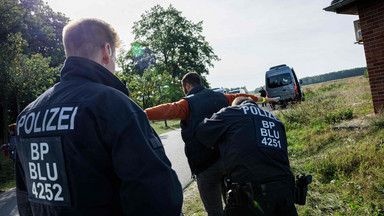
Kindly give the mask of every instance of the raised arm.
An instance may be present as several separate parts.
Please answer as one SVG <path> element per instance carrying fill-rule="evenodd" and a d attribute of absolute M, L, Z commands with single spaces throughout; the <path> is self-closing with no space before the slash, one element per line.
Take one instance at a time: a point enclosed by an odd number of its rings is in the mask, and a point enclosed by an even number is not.
<path fill-rule="evenodd" d="M 149 108 L 145 109 L 144 111 L 146 114 L 149 120 L 154 120 L 173 119 L 188 120 L 190 113 L 190 109 L 187 100 L 183 99 L 180 100 L 180 101 L 172 103 L 168 103 Z"/>
<path fill-rule="evenodd" d="M 225 95 L 227 99 L 229 104 L 231 105 L 234 99 L 238 97 L 249 97 L 256 102 L 268 103 L 269 102 L 279 102 L 279 101 L 273 98 L 267 98 L 259 97 L 254 95 L 242 93 L 238 93 L 236 94 L 225 94 Z"/>

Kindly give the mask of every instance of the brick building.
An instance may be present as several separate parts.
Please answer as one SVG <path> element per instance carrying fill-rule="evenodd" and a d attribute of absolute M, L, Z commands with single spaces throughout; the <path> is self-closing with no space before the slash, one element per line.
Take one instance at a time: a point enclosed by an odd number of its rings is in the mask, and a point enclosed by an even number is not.
<path fill-rule="evenodd" d="M 384 0 L 333 0 L 330 5 L 323 10 L 339 13 L 337 14 L 345 14 L 358 15 L 362 35 L 368 71 L 373 103 L 375 112 L 375 114 L 384 109 Z"/>

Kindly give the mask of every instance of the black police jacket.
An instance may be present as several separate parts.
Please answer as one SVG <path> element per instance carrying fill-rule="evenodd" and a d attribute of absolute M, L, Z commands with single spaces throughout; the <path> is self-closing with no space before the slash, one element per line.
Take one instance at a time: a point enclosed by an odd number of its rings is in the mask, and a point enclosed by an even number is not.
<path fill-rule="evenodd" d="M 185 151 L 192 174 L 198 174 L 206 169 L 213 164 L 221 157 L 217 148 L 207 148 L 201 143 L 196 139 L 195 133 L 196 127 L 205 119 L 203 118 L 209 117 L 214 113 L 218 111 L 222 108 L 228 106 L 228 102 L 225 96 L 221 93 L 215 92 L 211 90 L 207 89 L 203 85 L 198 85 L 189 92 L 185 98 L 188 102 L 190 109 L 190 114 L 188 122 L 184 121 L 180 121 L 182 139 L 185 143 Z"/>
<path fill-rule="evenodd" d="M 17 199 L 20 215 L 167 215 L 180 215 L 182 202 L 182 189 L 176 174 L 172 169 L 159 137 L 151 127 L 145 114 L 128 96 L 128 90 L 112 73 L 97 63 L 87 59 L 78 57 L 68 57 L 61 72 L 61 81 L 26 107 L 18 117 L 16 142 L 17 148 L 16 171 Z"/>
<path fill-rule="evenodd" d="M 247 100 L 240 105 L 223 108 L 209 119 L 205 119 L 203 124 L 199 126 L 196 133 L 196 137 L 207 147 L 218 146 L 220 150 L 221 157 L 224 163 L 226 173 L 233 181 L 240 182 L 256 182 L 260 183 L 271 182 L 281 179 L 287 179 L 293 176 L 290 169 L 287 151 L 287 141 L 284 126 L 277 117 L 267 112 L 260 109 L 255 102 L 251 100 Z"/>

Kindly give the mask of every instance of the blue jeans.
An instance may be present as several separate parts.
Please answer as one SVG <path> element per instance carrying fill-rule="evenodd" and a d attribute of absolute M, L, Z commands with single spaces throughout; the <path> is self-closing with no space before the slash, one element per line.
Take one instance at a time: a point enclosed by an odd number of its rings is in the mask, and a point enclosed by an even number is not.
<path fill-rule="evenodd" d="M 225 176 L 224 165 L 220 158 L 217 162 L 204 171 L 197 175 L 197 183 L 201 199 L 208 214 L 208 216 L 223 216 L 223 208 L 222 193 L 224 189 L 223 181 Z"/>

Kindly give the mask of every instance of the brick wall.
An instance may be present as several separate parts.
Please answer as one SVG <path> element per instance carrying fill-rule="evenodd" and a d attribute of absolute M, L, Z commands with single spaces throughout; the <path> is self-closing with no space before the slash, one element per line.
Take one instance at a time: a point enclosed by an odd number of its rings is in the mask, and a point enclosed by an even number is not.
<path fill-rule="evenodd" d="M 363 0 L 359 2 L 358 9 L 359 17 L 363 39 L 364 47 L 366 58 L 368 71 L 373 103 L 375 112 L 376 113 L 384 109 L 384 1 L 382 0 Z"/>

